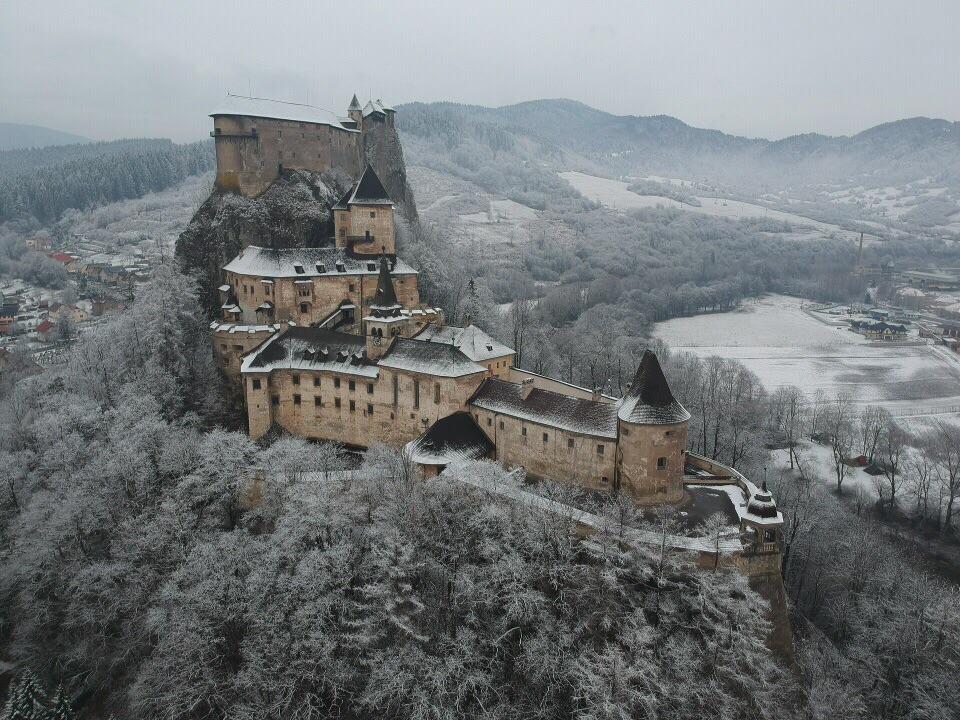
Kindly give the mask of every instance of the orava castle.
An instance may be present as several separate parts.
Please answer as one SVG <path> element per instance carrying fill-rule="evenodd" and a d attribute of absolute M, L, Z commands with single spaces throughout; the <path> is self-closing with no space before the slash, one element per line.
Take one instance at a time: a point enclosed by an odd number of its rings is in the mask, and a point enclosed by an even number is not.
<path fill-rule="evenodd" d="M 317 171 L 341 170 L 357 180 L 333 208 L 333 236 L 328 247 L 275 250 L 249 245 L 223 267 L 221 294 L 223 319 L 212 324 L 214 348 L 220 367 L 243 388 L 251 438 L 260 438 L 276 426 L 294 435 L 361 448 L 380 442 L 404 449 L 428 478 L 458 460 L 488 458 L 535 475 L 596 491 L 625 493 L 642 505 L 689 502 L 693 489 L 714 486 L 733 501 L 751 574 L 779 572 L 779 531 L 783 520 L 770 495 L 734 470 L 686 451 L 689 413 L 674 397 L 654 353 L 645 352 L 626 396 L 616 398 L 514 367 L 514 351 L 473 325 L 458 327 L 446 324 L 443 309 L 421 303 L 417 272 L 396 256 L 394 203 L 373 169 L 361 161 L 359 137 L 369 123 L 394 124 L 394 111 L 377 100 L 361 108 L 355 96 L 344 118 L 323 118 L 303 108 L 264 104 L 236 113 L 213 114 L 220 189 L 256 196 L 287 168 Z"/>

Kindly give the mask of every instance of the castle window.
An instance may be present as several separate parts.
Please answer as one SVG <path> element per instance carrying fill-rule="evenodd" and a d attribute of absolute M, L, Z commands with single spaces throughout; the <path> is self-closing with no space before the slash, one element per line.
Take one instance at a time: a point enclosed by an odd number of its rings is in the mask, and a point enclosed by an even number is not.
<path fill-rule="evenodd" d="M 547 433 L 543 433 L 542 438 L 544 443 L 548 442 L 549 438 L 549 437 Z"/>
<path fill-rule="evenodd" d="M 355 285 L 352 283 L 350 283 L 349 286 L 349 292 L 354 292 L 355 290 Z"/>
<path fill-rule="evenodd" d="M 601 483 L 606 484 L 609 482 L 608 477 L 604 476 L 602 476 L 601 479 Z"/>
<path fill-rule="evenodd" d="M 374 411 L 373 409 L 373 405 L 368 403 L 367 406 L 367 414 L 368 416 L 372 416 Z"/>
<path fill-rule="evenodd" d="M 574 439 L 572 438 L 568 438 L 567 443 L 568 450 L 569 449 L 573 449 L 574 447 Z"/>
<path fill-rule="evenodd" d="M 322 407 L 322 401 L 321 396 L 315 396 L 314 399 L 314 404 L 316 408 Z"/>
<path fill-rule="evenodd" d="M 341 406 L 341 400 L 338 396 L 336 399 L 335 397 L 335 408 L 340 408 Z"/>
<path fill-rule="evenodd" d="M 373 394 L 374 388 L 373 384 L 368 382 L 366 386 L 367 390 L 367 394 Z"/>
<path fill-rule="evenodd" d="M 351 399 L 349 402 L 349 408 L 350 412 L 355 412 L 356 408 L 356 404 L 354 400 Z"/>
<path fill-rule="evenodd" d="M 341 237 L 345 237 L 346 233 L 346 228 L 340 228 L 340 233 Z"/>
<path fill-rule="evenodd" d="M 414 398 L 414 407 L 419 409 L 420 405 L 420 385 L 418 380 L 414 380 L 413 392 Z"/>
<path fill-rule="evenodd" d="M 298 286 L 298 295 L 302 297 L 309 297 L 311 293 L 311 287 L 308 285 L 304 286 Z"/>
<path fill-rule="evenodd" d="M 393 405 L 396 406 L 398 405 L 399 388 L 398 376 L 394 375 L 392 380 L 393 400 Z"/>
<path fill-rule="evenodd" d="M 260 390 L 261 388 L 261 382 L 259 378 L 254 378 L 252 381 L 252 389 L 256 390 Z"/>
<path fill-rule="evenodd" d="M 279 396 L 275 395 L 274 394 L 271 398 L 271 404 L 275 406 L 279 406 Z"/>
<path fill-rule="evenodd" d="M 527 429 L 526 427 L 522 427 L 521 429 L 521 433 L 523 437 L 526 437 L 527 433 Z"/>
<path fill-rule="evenodd" d="M 318 377 L 314 377 L 313 380 L 313 386 L 315 387 L 319 387 L 320 385 L 320 378 Z"/>
<path fill-rule="evenodd" d="M 439 405 L 440 401 L 440 396 L 441 388 L 440 383 L 435 383 L 434 390 L 434 403 Z"/>
<path fill-rule="evenodd" d="M 334 387 L 338 389 L 340 388 L 341 384 L 340 378 L 335 376 L 334 381 Z"/>
<path fill-rule="evenodd" d="M 294 405 L 299 406 L 301 405 L 301 395 L 299 394 L 293 394 L 293 401 Z"/>
<path fill-rule="evenodd" d="M 675 432 L 671 430 L 669 431 L 665 431 L 665 437 L 671 437 L 674 433 Z"/>
<path fill-rule="evenodd" d="M 356 385 L 354 380 L 350 380 L 348 384 L 349 386 L 349 391 L 353 392 L 356 389 Z"/>
<path fill-rule="evenodd" d="M 605 446 L 602 444 L 598 444 L 597 447 L 597 453 L 598 455 L 602 455 L 604 454 Z"/>
<path fill-rule="evenodd" d="M 622 430 L 623 437 L 624 436 L 628 436 L 629 434 L 629 429 L 625 427 Z"/>
<path fill-rule="evenodd" d="M 309 312 L 309 304 L 307 303 L 300 303 L 300 312 L 305 314 Z"/>
<path fill-rule="evenodd" d="M 292 378 L 293 384 L 299 386 L 300 384 L 300 376 L 298 375 L 293 375 Z"/>
<path fill-rule="evenodd" d="M 370 218 L 375 218 L 376 216 L 376 212 L 374 211 L 370 211 Z"/>
<path fill-rule="evenodd" d="M 298 263 L 294 263 L 294 267 L 295 273 L 300 274 L 304 274 L 305 272 L 304 265 L 303 267 L 302 263 L 296 262 Z"/>
<path fill-rule="evenodd" d="M 499 429 L 502 430 L 504 429 L 504 423 L 501 419 L 501 421 L 499 421 Z"/>
<path fill-rule="evenodd" d="M 668 462 L 666 457 L 660 457 L 657 461 L 657 466 L 658 470 L 664 470 L 667 468 Z"/>

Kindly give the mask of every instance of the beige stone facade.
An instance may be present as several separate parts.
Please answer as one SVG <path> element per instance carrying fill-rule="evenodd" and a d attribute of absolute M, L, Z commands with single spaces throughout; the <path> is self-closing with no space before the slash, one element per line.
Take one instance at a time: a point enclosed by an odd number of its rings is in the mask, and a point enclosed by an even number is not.
<path fill-rule="evenodd" d="M 293 434 L 306 438 L 339 442 L 352 447 L 366 448 L 377 442 L 400 446 L 416 438 L 436 421 L 461 409 L 486 376 L 485 372 L 451 378 L 379 368 L 374 377 L 331 372 L 285 370 L 244 373 L 250 436 L 260 438 L 275 424 Z"/>
<path fill-rule="evenodd" d="M 349 248 L 358 254 L 376 256 L 383 254 L 392 255 L 396 254 L 394 215 L 392 208 L 385 208 L 381 205 L 357 203 L 346 209 L 334 208 L 336 247 Z"/>
<path fill-rule="evenodd" d="M 217 186 L 224 190 L 238 192 L 249 197 L 255 197 L 265 190 L 284 169 L 300 169 L 318 172 L 326 172 L 336 168 L 354 177 L 361 173 L 362 140 L 360 131 L 346 128 L 338 124 L 220 113 L 213 115 L 214 129 L 211 134 L 214 139 L 217 159 Z"/>
<path fill-rule="evenodd" d="M 680 501 L 683 492 L 684 458 L 687 444 L 688 422 L 669 425 L 637 425 L 620 421 L 619 426 L 618 451 L 619 477 L 618 481 L 620 489 L 638 500 L 673 502 Z"/>
<path fill-rule="evenodd" d="M 495 445 L 497 459 L 508 466 L 522 467 L 532 474 L 574 484 L 589 489 L 608 492 L 612 490 L 616 475 L 617 438 L 600 437 L 559 429 L 553 425 L 517 418 L 472 406 L 471 412 L 480 428 Z"/>
<path fill-rule="evenodd" d="M 299 325 L 313 325 L 324 320 L 344 303 L 355 305 L 358 310 L 357 317 L 362 317 L 369 308 L 377 289 L 377 266 L 374 262 L 369 269 L 355 272 L 297 277 L 275 277 L 224 271 L 225 284 L 229 286 L 241 312 L 240 319 L 248 324 L 270 320 L 274 322 L 293 321 Z M 398 299 L 407 307 L 416 308 L 421 305 L 416 272 L 404 265 L 394 272 L 394 282 Z M 266 302 L 274 306 L 271 316 L 259 310 Z M 246 253 L 257 249 L 247 248 Z"/>

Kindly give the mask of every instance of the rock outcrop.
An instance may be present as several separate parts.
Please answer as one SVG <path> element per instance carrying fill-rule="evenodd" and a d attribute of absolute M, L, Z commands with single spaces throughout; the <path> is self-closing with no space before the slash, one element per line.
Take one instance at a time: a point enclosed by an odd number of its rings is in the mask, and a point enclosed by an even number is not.
<path fill-rule="evenodd" d="M 357 179 L 340 172 L 316 173 L 300 170 L 287 170 L 262 193 L 253 199 L 215 188 L 177 240 L 176 253 L 186 271 L 199 279 L 202 302 L 212 317 L 218 315 L 219 299 L 217 288 L 221 283 L 221 268 L 244 247 L 251 245 L 280 248 L 333 245 L 332 207 Z M 383 125 L 374 125 L 365 131 L 363 137 L 366 162 L 372 166 L 395 202 L 401 215 L 410 223 L 417 223 L 417 214 L 412 191 L 407 180 L 402 148 L 394 128 Z"/>

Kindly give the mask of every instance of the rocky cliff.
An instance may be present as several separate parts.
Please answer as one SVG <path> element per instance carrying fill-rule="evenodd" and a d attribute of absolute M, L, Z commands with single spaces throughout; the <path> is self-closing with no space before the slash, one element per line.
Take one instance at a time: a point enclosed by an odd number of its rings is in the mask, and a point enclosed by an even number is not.
<path fill-rule="evenodd" d="M 332 207 L 356 179 L 339 172 L 315 173 L 298 170 L 287 170 L 265 191 L 255 198 L 247 198 L 240 195 L 215 189 L 201 206 L 177 241 L 176 252 L 186 271 L 197 277 L 200 283 L 201 300 L 212 316 L 216 315 L 220 304 L 217 288 L 221 283 L 221 268 L 245 246 L 254 245 L 279 248 L 324 246 L 333 243 Z M 412 192 L 407 180 L 402 148 L 395 130 L 384 125 L 377 125 L 364 133 L 364 151 L 367 161 L 375 170 L 396 203 L 398 211 L 408 222 L 417 223 L 417 214 Z"/>

